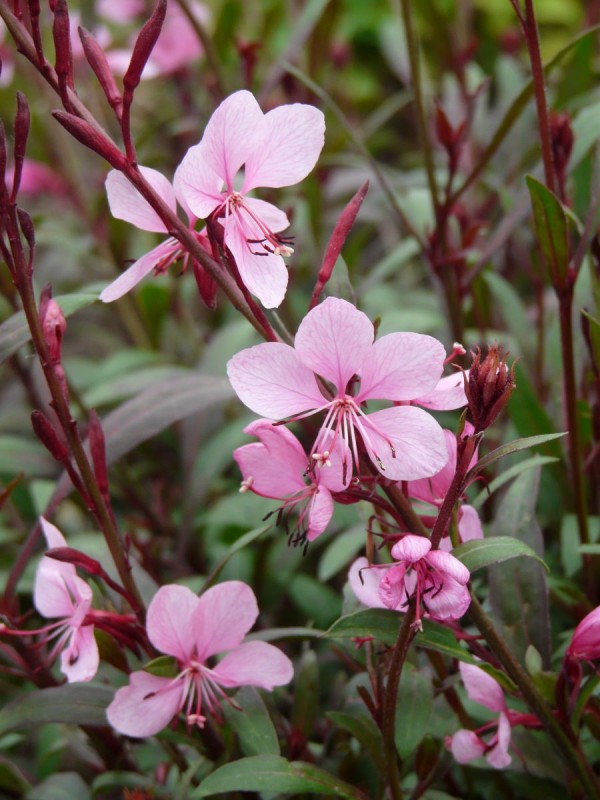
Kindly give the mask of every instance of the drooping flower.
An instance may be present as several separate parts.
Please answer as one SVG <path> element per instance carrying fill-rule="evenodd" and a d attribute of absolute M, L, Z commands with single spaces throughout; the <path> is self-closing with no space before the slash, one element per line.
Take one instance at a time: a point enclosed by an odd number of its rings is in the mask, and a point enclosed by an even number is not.
<path fill-rule="evenodd" d="M 301 510 L 296 528 L 302 540 L 304 532 L 308 541 L 315 540 L 325 529 L 333 516 L 334 504 L 332 493 L 343 491 L 350 483 L 350 473 L 344 476 L 342 444 L 340 439 L 329 456 L 330 466 L 315 462 L 311 464 L 298 439 L 284 426 L 274 426 L 271 420 L 258 420 L 245 427 L 244 432 L 258 437 L 260 442 L 245 445 L 235 450 L 233 455 L 242 473 L 243 478 L 241 491 L 250 490 L 261 496 L 283 501 L 281 511 L 286 512 L 296 507 Z"/>
<path fill-rule="evenodd" d="M 411 600 L 415 600 L 417 611 L 416 621 L 419 625 L 421 601 L 432 618 L 438 620 L 458 620 L 466 611 L 470 603 L 470 596 L 466 585 L 471 577 L 468 569 L 450 553 L 440 550 L 431 550 L 431 542 L 425 537 L 407 534 L 391 548 L 391 555 L 395 562 L 388 564 L 370 565 L 365 557 L 357 559 L 351 566 L 348 577 L 352 590 L 360 602 L 369 607 L 384 608 L 400 611 L 406 611 Z"/>
<path fill-rule="evenodd" d="M 160 217 L 123 174 L 116 170 L 111 170 L 106 179 L 106 189 L 111 212 L 114 217 L 125 221 L 142 230 L 168 234 L 168 229 Z M 183 259 L 185 270 L 189 255 L 175 238 L 169 237 L 140 258 L 121 275 L 101 292 L 100 299 L 105 302 L 111 302 L 118 299 L 128 292 L 153 270 L 159 273 L 166 271 L 169 266 L 179 259 Z M 174 213 L 177 209 L 178 201 L 188 216 L 189 229 L 193 230 L 197 220 L 189 209 L 181 192 L 177 172 L 173 186 L 159 171 L 140 165 L 139 170 L 147 181 Z M 201 245 L 210 251 L 205 234 L 193 231 Z"/>
<path fill-rule="evenodd" d="M 269 690 L 289 682 L 293 676 L 292 662 L 275 646 L 259 641 L 241 642 L 259 615 L 256 599 L 250 587 L 240 581 L 228 581 L 210 588 L 199 597 L 186 587 L 175 585 L 161 587 L 150 603 L 147 616 L 147 631 L 149 639 L 158 650 L 176 659 L 179 671 L 175 678 L 161 677 L 145 671 L 132 672 L 129 685 L 118 690 L 107 710 L 108 721 L 117 730 L 126 735 L 137 737 L 151 736 L 161 730 L 182 711 L 188 726 L 204 727 L 207 713 L 218 714 L 219 700 L 227 697 L 223 689 L 245 685 L 257 686 Z M 230 651 L 212 667 L 207 663 L 212 657 L 224 651 Z"/>
<path fill-rule="evenodd" d="M 268 309 L 279 306 L 285 294 L 288 278 L 283 256 L 291 255 L 290 239 L 278 235 L 290 225 L 286 214 L 270 203 L 247 196 L 256 187 L 278 188 L 295 184 L 304 179 L 314 167 L 324 143 L 324 118 L 322 112 L 310 105 L 298 104 L 280 106 L 264 115 L 250 91 L 241 90 L 226 98 L 215 111 L 208 123 L 200 143 L 189 150 L 180 166 L 181 190 L 191 211 L 200 219 L 212 217 L 221 221 L 223 228 L 224 242 L 232 254 L 244 284 Z M 237 179 L 243 166 L 243 178 Z"/>
<path fill-rule="evenodd" d="M 428 413 L 411 405 L 402 405 L 367 414 L 363 405 L 369 400 L 410 401 L 433 390 L 441 374 L 445 353 L 442 344 L 430 336 L 412 333 L 389 334 L 374 342 L 374 327 L 366 315 L 344 300 L 328 297 L 322 304 L 310 311 L 299 326 L 294 347 L 281 343 L 264 343 L 239 352 L 228 362 L 228 375 L 234 389 L 243 403 L 256 413 L 274 420 L 297 419 L 319 412 L 325 412 L 325 420 L 311 450 L 311 459 L 326 459 L 332 445 L 341 436 L 358 472 L 359 452 L 357 439 L 362 441 L 369 457 L 383 476 L 392 480 L 413 480 L 434 475 L 447 463 L 448 453 L 442 428 Z M 322 391 L 317 375 L 334 386 L 328 397 Z"/>
<path fill-rule="evenodd" d="M 90 609 L 92 598 L 92 590 L 77 574 L 73 564 L 57 561 L 44 555 L 41 560 L 36 572 L 33 597 L 35 607 L 40 614 L 47 618 L 59 618 L 59 621 L 42 629 L 43 634 L 50 634 L 47 639 L 58 637 L 51 652 L 51 659 L 61 651 L 61 671 L 66 675 L 68 682 L 90 681 L 97 672 L 99 661 L 98 649 L 94 636 L 94 626 L 85 622 Z M 58 529 L 42 517 L 41 522 L 43 532 L 49 549 L 66 547 L 66 541 Z"/>
<path fill-rule="evenodd" d="M 581 660 L 594 660 L 600 658 L 600 608 L 599 606 L 583 618 L 576 627 L 569 645 L 567 649 L 567 656 L 572 659 Z"/>

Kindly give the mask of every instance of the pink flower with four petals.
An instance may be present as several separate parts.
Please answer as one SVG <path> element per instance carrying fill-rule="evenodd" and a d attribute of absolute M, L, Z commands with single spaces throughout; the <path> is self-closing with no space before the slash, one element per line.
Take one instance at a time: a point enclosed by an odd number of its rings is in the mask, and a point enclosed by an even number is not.
<path fill-rule="evenodd" d="M 160 677 L 145 671 L 132 672 L 129 685 L 118 690 L 107 710 L 108 721 L 118 731 L 128 736 L 145 737 L 159 732 L 180 712 L 184 713 L 187 725 L 203 727 L 207 712 L 215 714 L 221 698 L 227 697 L 223 689 L 247 685 L 268 689 L 290 682 L 293 676 L 292 662 L 277 647 L 261 641 L 241 642 L 259 615 L 256 599 L 250 587 L 240 581 L 228 581 L 212 587 L 199 597 L 186 587 L 170 584 L 159 589 L 148 607 L 147 632 L 151 643 L 161 652 L 174 657 L 177 661 L 179 672 L 175 678 Z M 207 661 L 222 651 L 230 651 L 215 666 L 209 666 Z"/>

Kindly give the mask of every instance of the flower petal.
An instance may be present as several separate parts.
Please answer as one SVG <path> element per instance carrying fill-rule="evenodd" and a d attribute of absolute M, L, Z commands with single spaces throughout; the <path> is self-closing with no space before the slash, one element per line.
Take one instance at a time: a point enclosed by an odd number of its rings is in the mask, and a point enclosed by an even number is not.
<path fill-rule="evenodd" d="M 510 765 L 512 760 L 508 752 L 511 736 L 511 728 L 510 723 L 507 717 L 504 713 L 500 713 L 498 721 L 497 743 L 489 752 L 486 757 L 489 765 L 497 769 L 502 769 Z"/>
<path fill-rule="evenodd" d="M 334 502 L 331 494 L 325 486 L 321 486 L 315 490 L 310 502 L 308 513 L 308 519 L 309 525 L 307 537 L 309 541 L 313 541 L 325 530 L 333 515 L 334 507 Z M 328 469 L 326 466 L 321 469 Z"/>
<path fill-rule="evenodd" d="M 255 596 L 251 588 L 241 581 L 227 581 L 209 588 L 199 599 L 198 606 L 191 621 L 191 626 L 187 630 L 187 636 L 195 643 L 198 660 L 203 661 L 213 655 L 237 647 L 255 622 L 259 612 Z"/>
<path fill-rule="evenodd" d="M 276 206 L 271 203 L 255 198 L 245 197 L 243 203 L 243 207 L 245 207 L 265 226 L 273 233 L 277 233 L 289 227 L 290 223 L 286 214 Z"/>
<path fill-rule="evenodd" d="M 133 288 L 150 273 L 159 262 L 173 256 L 179 248 L 179 243 L 169 238 L 141 257 L 114 281 L 107 286 L 100 294 L 100 300 L 107 303 L 117 300 Z"/>
<path fill-rule="evenodd" d="M 470 579 L 470 572 L 457 558 L 450 553 L 437 550 L 433 550 L 427 556 L 427 560 L 440 574 L 447 575 L 460 584 L 466 585 Z"/>
<path fill-rule="evenodd" d="M 274 426 L 271 420 L 257 420 L 245 428 L 244 432 L 258 437 L 260 442 L 242 446 L 234 451 L 233 456 L 241 470 L 244 480 L 252 479 L 251 490 L 262 496 L 280 499 L 305 489 L 306 485 L 303 476 L 308 464 L 307 456 L 296 437 L 284 426 Z"/>
<path fill-rule="evenodd" d="M 458 524 L 458 531 L 461 543 L 477 539 L 483 539 L 484 535 L 480 519 L 477 510 L 469 505 L 464 505 L 459 509 Z"/>
<path fill-rule="evenodd" d="M 448 452 L 442 428 L 427 412 L 412 406 L 401 406 L 375 412 L 360 420 L 366 433 L 363 437 L 369 455 L 382 475 L 388 479 L 398 481 L 402 480 L 409 481 L 434 475 L 447 463 Z"/>
<path fill-rule="evenodd" d="M 407 401 L 434 389 L 442 372 L 445 353 L 443 345 L 436 339 L 430 336 L 414 333 L 391 333 L 376 341 L 370 351 L 361 373 L 361 386 L 357 398 L 357 402 L 372 398 L 400 401 Z"/>
<path fill-rule="evenodd" d="M 467 587 L 448 576 L 444 576 L 442 587 L 432 581 L 423 593 L 423 601 L 433 619 L 442 621 L 459 619 L 468 610 L 471 600 Z M 447 555 L 444 551 L 434 551 Z"/>
<path fill-rule="evenodd" d="M 364 556 L 354 561 L 350 568 L 348 575 L 348 580 L 353 593 L 362 604 L 368 607 L 377 608 L 384 608 L 386 607 L 379 594 L 379 585 L 382 578 L 381 571 L 378 567 L 371 567 L 368 561 Z"/>
<path fill-rule="evenodd" d="M 485 743 L 472 731 L 463 729 L 456 732 L 451 738 L 450 748 L 453 756 L 458 763 L 465 764 L 470 762 L 480 757 L 484 754 L 486 747 Z"/>
<path fill-rule="evenodd" d="M 122 173 L 116 170 L 111 170 L 107 176 L 105 184 L 110 210 L 113 217 L 126 221 L 140 229 L 155 232 L 167 233 L 167 227 L 156 212 Z M 140 165 L 139 170 L 143 176 L 165 203 L 175 212 L 176 208 L 176 200 L 174 191 L 170 182 L 159 171 Z"/>
<path fill-rule="evenodd" d="M 94 625 L 89 625 L 75 629 L 68 645 L 61 654 L 61 671 L 66 675 L 68 682 L 79 682 L 90 681 L 96 674 L 99 664 L 99 653 L 94 634 Z"/>
<path fill-rule="evenodd" d="M 173 656 L 183 663 L 188 661 L 193 651 L 194 645 L 194 639 L 192 633 L 192 620 L 200 602 L 200 598 L 187 587 L 172 584 L 161 587 L 154 596 L 148 608 L 146 627 L 149 639 L 154 646 L 163 653 Z"/>
<path fill-rule="evenodd" d="M 228 377 L 240 400 L 249 408 L 256 413 L 275 420 L 285 418 L 305 411 L 323 406 L 326 401 L 320 392 L 313 372 L 302 364 L 294 348 L 285 344 L 268 342 L 243 350 L 231 358 L 227 365 Z"/>
<path fill-rule="evenodd" d="M 600 657 L 600 605 L 582 619 L 575 629 L 571 642 L 566 652 L 573 658 L 586 659 L 592 660 Z"/>
<path fill-rule="evenodd" d="M 456 459 L 457 447 L 455 434 L 451 431 L 444 429 L 443 431 L 446 442 L 448 453 L 448 459 L 444 467 L 434 475 L 427 479 L 423 479 L 416 481 L 412 481 L 408 483 L 408 490 L 409 496 L 418 499 L 434 504 L 443 500 L 453 480 L 456 469 Z"/>
<path fill-rule="evenodd" d="M 188 215 L 190 210 L 197 218 L 204 219 L 225 201 L 225 196 L 221 190 L 223 180 L 208 163 L 203 143 L 190 148 L 184 157 L 175 174 L 175 185 L 177 193 L 183 197 Z"/>
<path fill-rule="evenodd" d="M 348 382 L 355 374 L 361 374 L 366 360 L 370 356 L 374 335 L 373 324 L 365 314 L 346 301 L 337 298 L 329 297 L 321 304 L 308 313 L 299 326 L 295 339 L 295 346 L 299 357 L 306 366 L 335 384 L 340 393 L 344 393 Z"/>
<path fill-rule="evenodd" d="M 470 699 L 479 704 L 495 712 L 501 712 L 506 710 L 506 704 L 503 691 L 499 683 L 481 668 L 471 664 L 460 662 L 459 667 L 460 675 Z"/>
<path fill-rule="evenodd" d="M 289 658 L 278 648 L 265 642 L 254 641 L 241 644 L 223 658 L 216 666 L 213 671 L 221 685 L 228 687 L 248 685 L 270 690 L 277 686 L 289 683 L 293 677 L 293 665 Z"/>
<path fill-rule="evenodd" d="M 72 586 L 76 592 L 76 570 L 73 564 L 66 562 L 62 562 L 43 556 L 37 567 L 34 585 L 33 600 L 35 607 L 40 614 L 47 618 L 70 618 L 75 610 L 74 598 L 79 598 L 79 593 L 72 596 L 69 590 Z M 40 521 L 48 549 L 67 546 L 64 537 L 57 527 L 41 517 Z M 88 590 L 91 600 L 91 590 L 84 584 Z"/>
<path fill-rule="evenodd" d="M 330 449 L 330 454 L 329 458 L 330 466 L 325 465 L 317 466 L 313 474 L 313 478 L 319 487 L 323 486 L 332 492 L 339 492 L 344 490 L 349 484 L 352 478 L 352 454 L 342 438 L 338 436 L 332 449 L 328 447 L 328 443 L 333 435 L 330 432 L 329 436 L 324 436 L 321 440 L 320 446 L 322 450 Z"/>
<path fill-rule="evenodd" d="M 293 185 L 304 179 L 314 167 L 324 144 L 325 122 L 323 113 L 312 105 L 299 104 L 279 106 L 267 113 L 264 117 L 262 138 L 256 144 L 246 161 L 244 185 L 242 191 L 246 192 L 256 187 L 280 187 Z"/>
<path fill-rule="evenodd" d="M 467 399 L 464 390 L 464 384 L 463 371 L 458 372 L 440 379 L 437 385 L 432 392 L 414 399 L 413 402 L 418 405 L 434 410 L 452 410 L 463 407 L 467 404 Z M 468 378 L 468 370 L 466 374 Z"/>
<path fill-rule="evenodd" d="M 257 297 L 265 308 L 277 308 L 284 299 L 288 281 L 288 271 L 282 256 L 261 250 L 261 244 L 249 244 L 248 239 L 258 238 L 253 234 L 247 235 L 248 231 L 242 228 L 237 219 L 230 217 L 226 225 L 224 238 L 226 244 L 234 258 L 242 281 L 248 290 Z M 233 216 L 239 217 L 239 212 Z"/>
<path fill-rule="evenodd" d="M 157 733 L 167 725 L 179 710 L 183 701 L 182 693 L 184 688 L 184 681 L 155 676 L 147 672 L 138 671 L 131 674 L 129 685 L 119 689 L 107 709 L 107 719 L 111 726 L 124 735 L 143 738 Z"/>
<path fill-rule="evenodd" d="M 379 594 L 385 608 L 401 611 L 406 611 L 408 598 L 412 593 L 411 588 L 407 583 L 407 570 L 404 564 L 398 564 L 387 569 L 379 584 Z"/>
<path fill-rule="evenodd" d="M 408 562 L 414 564 L 426 556 L 431 549 L 431 543 L 428 537 L 411 534 L 407 534 L 391 548 L 391 557 L 398 561 Z"/>

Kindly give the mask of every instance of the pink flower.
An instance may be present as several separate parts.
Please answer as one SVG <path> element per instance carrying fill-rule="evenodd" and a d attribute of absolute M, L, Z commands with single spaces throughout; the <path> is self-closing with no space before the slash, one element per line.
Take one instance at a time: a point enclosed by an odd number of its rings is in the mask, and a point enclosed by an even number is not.
<path fill-rule="evenodd" d="M 484 755 L 490 766 L 499 769 L 507 767 L 512 760 L 508 752 L 511 736 L 511 713 L 515 716 L 515 724 L 518 717 L 529 720 L 529 715 L 519 715 L 508 710 L 502 689 L 496 680 L 479 667 L 461 662 L 459 666 L 461 677 L 470 699 L 499 714 L 497 723 L 486 724 L 479 729 L 480 733 L 496 726 L 496 733 L 486 742 L 474 731 L 462 729 L 457 732 L 446 742 L 457 762 L 464 764 Z"/>
<path fill-rule="evenodd" d="M 51 659 L 61 650 L 61 670 L 70 682 L 91 680 L 97 672 L 99 661 L 99 654 L 94 635 L 94 625 L 85 624 L 92 601 L 92 592 L 89 586 L 77 576 L 74 565 L 43 556 L 36 572 L 33 597 L 35 607 L 40 614 L 47 618 L 60 618 L 58 622 L 48 626 L 39 632 L 52 634 L 48 639 L 58 637 L 51 654 Z M 66 547 L 66 541 L 58 529 L 42 517 L 41 522 L 43 532 L 49 549 Z"/>
<path fill-rule="evenodd" d="M 430 617 L 439 620 L 458 620 L 466 611 L 471 603 L 467 585 L 471 574 L 464 565 L 448 552 L 431 549 L 431 542 L 425 537 L 407 534 L 391 548 L 391 555 L 397 563 L 370 566 L 366 558 L 359 558 L 352 565 L 348 576 L 351 588 L 360 602 L 369 607 L 386 608 L 405 612 L 411 599 L 415 598 L 417 606 L 417 626 L 420 619 L 420 602 L 424 604 Z"/>
<path fill-rule="evenodd" d="M 324 143 L 324 118 L 322 112 L 312 106 L 300 104 L 284 105 L 264 114 L 250 91 L 241 90 L 226 98 L 215 111 L 207 125 L 201 142 L 189 150 L 180 165 L 181 190 L 190 208 L 198 218 L 205 219 L 212 215 L 221 221 L 224 231 L 224 241 L 234 258 L 244 285 L 268 308 L 279 307 L 285 294 L 288 277 L 283 257 L 291 254 L 290 240 L 278 234 L 290 225 L 287 216 L 273 204 L 247 196 L 249 192 L 259 186 L 276 188 L 292 185 L 304 179 L 314 167 Z M 236 178 L 243 166 L 243 178 Z"/>
<path fill-rule="evenodd" d="M 237 353 L 228 363 L 228 374 L 233 387 L 242 402 L 255 412 L 271 419 L 297 419 L 319 412 L 325 412 L 325 420 L 311 450 L 311 458 L 327 460 L 331 445 L 341 436 L 358 472 L 359 467 L 358 434 L 370 458 L 384 477 L 394 480 L 413 480 L 433 475 L 441 469 L 449 458 L 443 430 L 427 412 L 409 405 L 393 407 L 367 414 L 364 408 L 365 401 L 373 399 L 409 401 L 432 390 L 438 382 L 445 354 L 442 344 L 430 336 L 411 333 L 392 333 L 374 342 L 374 327 L 366 315 L 344 300 L 328 298 L 304 317 L 295 338 L 295 347 L 280 343 L 264 343 Z M 333 385 L 333 396 L 325 396 L 317 379 L 317 374 Z"/>
<path fill-rule="evenodd" d="M 166 225 L 150 205 L 119 171 L 111 170 L 106 179 L 106 189 L 111 212 L 114 217 L 125 221 L 142 230 L 168 234 Z M 169 266 L 180 258 L 184 258 L 184 270 L 187 265 L 188 255 L 176 239 L 169 237 L 139 259 L 121 275 L 101 292 L 100 299 L 105 302 L 111 302 L 121 297 L 135 286 L 154 269 L 157 273 L 164 272 Z M 169 207 L 176 213 L 178 201 L 188 215 L 189 228 L 193 230 L 196 219 L 187 206 L 179 188 L 177 172 L 173 186 L 161 173 L 148 167 L 140 166 L 139 169 L 143 176 Z M 196 234 L 199 240 L 203 234 Z"/>
<path fill-rule="evenodd" d="M 414 403 L 432 410 L 452 410 L 463 407 L 467 404 L 467 400 L 464 388 L 464 375 L 468 376 L 468 371 L 462 372 L 462 371 L 441 378 L 432 392 L 413 401 Z"/>
<path fill-rule="evenodd" d="M 580 621 L 573 634 L 572 639 L 567 649 L 567 656 L 573 659 L 582 660 L 594 660 L 600 658 L 600 607 L 597 607 Z"/>
<path fill-rule="evenodd" d="M 207 711 L 215 714 L 221 697 L 227 697 L 223 689 L 245 685 L 257 686 L 269 690 L 292 680 L 293 670 L 291 662 L 278 648 L 260 641 L 242 643 L 243 638 L 253 625 L 258 615 L 256 599 L 250 587 L 240 581 L 228 581 L 210 588 L 200 598 L 184 586 L 170 585 L 160 588 L 149 605 L 147 617 L 147 633 L 152 644 L 161 652 L 174 657 L 177 661 L 179 672 L 175 678 L 160 677 L 144 671 L 132 672 L 129 685 L 118 690 L 107 710 L 108 722 L 124 735 L 139 737 L 151 736 L 166 726 L 182 710 L 188 726 L 204 726 Z M 206 662 L 221 651 L 230 651 L 215 666 L 209 666 Z"/>
<path fill-rule="evenodd" d="M 343 475 L 343 458 L 340 439 L 331 455 L 329 467 L 316 462 L 311 465 L 299 441 L 289 430 L 282 426 L 274 426 L 270 420 L 258 420 L 245 427 L 244 432 L 258 437 L 261 442 L 245 445 L 235 450 L 233 455 L 243 475 L 242 491 L 250 490 L 261 496 L 284 501 L 279 513 L 290 511 L 297 506 L 301 507 L 300 518 L 296 526 L 299 534 L 298 540 L 302 542 L 304 533 L 309 541 L 315 540 L 325 529 L 333 516 L 334 504 L 332 493 L 342 491 L 348 486 L 350 475 Z"/>

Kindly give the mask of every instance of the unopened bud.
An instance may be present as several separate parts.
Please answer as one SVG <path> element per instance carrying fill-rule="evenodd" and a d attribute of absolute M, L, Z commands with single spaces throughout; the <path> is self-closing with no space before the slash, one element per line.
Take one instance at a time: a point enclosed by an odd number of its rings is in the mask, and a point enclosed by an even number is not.
<path fill-rule="evenodd" d="M 69 452 L 64 442 L 48 418 L 41 410 L 34 410 L 31 415 L 31 421 L 34 432 L 40 441 L 57 461 L 62 462 L 68 459 Z"/>
<path fill-rule="evenodd" d="M 514 364 L 509 368 L 507 361 L 508 353 L 504 353 L 503 348 L 495 343 L 489 347 L 486 356 L 482 359 L 481 352 L 478 348 L 472 352 L 473 361 L 468 377 L 465 381 L 465 391 L 468 402 L 469 416 L 474 426 L 475 434 L 483 431 L 492 425 L 496 418 L 506 405 L 515 386 Z"/>
<path fill-rule="evenodd" d="M 564 112 L 552 112 L 550 116 L 550 135 L 554 159 L 554 163 L 557 174 L 562 181 L 572 152 L 574 141 L 574 136 L 569 115 Z"/>
<path fill-rule="evenodd" d="M 51 361 L 54 365 L 61 361 L 61 352 L 62 340 L 67 328 L 67 324 L 62 310 L 56 300 L 50 298 L 45 305 L 44 314 L 41 320 L 45 341 L 48 348 Z"/>

